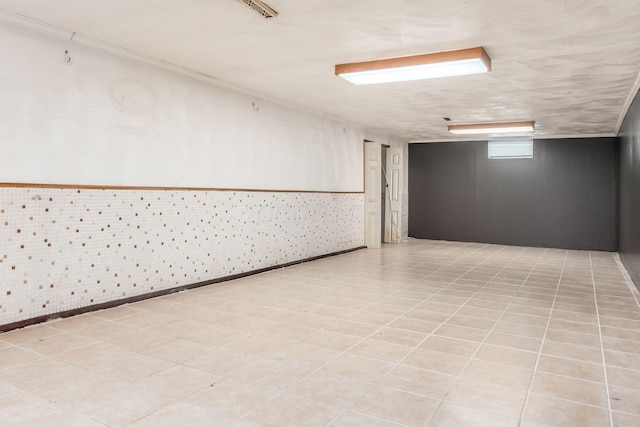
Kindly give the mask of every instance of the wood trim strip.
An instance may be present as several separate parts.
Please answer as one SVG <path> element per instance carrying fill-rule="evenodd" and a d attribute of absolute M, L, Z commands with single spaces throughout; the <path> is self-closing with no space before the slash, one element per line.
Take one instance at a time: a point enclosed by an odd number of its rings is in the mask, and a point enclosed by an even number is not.
<path fill-rule="evenodd" d="M 312 190 L 279 190 L 257 189 L 235 188 L 221 188 L 213 187 L 209 188 L 199 187 L 173 187 L 151 186 L 129 186 L 107 185 L 60 184 L 30 183 L 0 182 L 0 188 L 49 188 L 58 189 L 89 190 L 127 190 L 131 191 L 135 190 L 150 191 L 198 191 L 202 192 L 206 191 L 235 192 L 253 192 L 276 193 L 305 193 L 328 194 L 363 194 L 365 191 L 334 191 Z"/>
<path fill-rule="evenodd" d="M 9 331 L 57 319 L 65 318 L 90 312 L 116 307 L 125 304 L 132 303 L 156 297 L 168 295 L 186 290 L 198 288 L 266 272 L 295 265 L 352 252 L 366 248 L 365 246 L 361 246 L 345 250 L 317 256 L 287 263 L 263 268 L 242 273 L 222 277 L 164 290 L 157 291 L 123 299 L 116 300 L 43 316 L 33 318 L 6 324 L 0 326 L 0 333 Z"/>
<path fill-rule="evenodd" d="M 491 61 L 483 47 L 477 47 L 465 49 L 409 56 L 383 59 L 353 63 L 339 64 L 335 66 L 335 74 L 337 75 L 358 72 L 377 70 L 389 68 L 395 68 L 454 61 L 470 59 L 480 59 L 485 65 L 488 71 L 491 71 Z"/>

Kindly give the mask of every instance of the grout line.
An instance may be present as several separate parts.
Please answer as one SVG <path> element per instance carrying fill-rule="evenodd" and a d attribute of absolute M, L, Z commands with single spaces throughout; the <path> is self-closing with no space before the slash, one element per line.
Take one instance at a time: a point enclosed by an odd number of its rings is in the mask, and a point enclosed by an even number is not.
<path fill-rule="evenodd" d="M 534 380 L 540 360 L 546 337 L 552 318 L 552 316 L 557 297 L 567 260 L 569 251 L 565 251 L 564 259 L 556 287 L 556 291 L 545 329 L 538 352 L 536 361 L 529 384 L 518 420 L 518 427 L 522 424 L 523 419 L 529 399 L 531 392 Z"/>
<path fill-rule="evenodd" d="M 595 301 L 596 316 L 599 335 L 601 355 L 602 359 L 602 363 L 607 401 L 608 412 L 610 423 L 610 427 L 614 427 L 613 415 L 611 405 L 611 398 L 609 388 L 604 347 L 604 344 L 602 334 L 602 328 L 601 328 L 599 312 L 597 296 L 595 278 L 593 270 L 593 263 L 591 253 L 589 250 L 589 256 L 591 276 L 593 288 L 593 292 Z"/>

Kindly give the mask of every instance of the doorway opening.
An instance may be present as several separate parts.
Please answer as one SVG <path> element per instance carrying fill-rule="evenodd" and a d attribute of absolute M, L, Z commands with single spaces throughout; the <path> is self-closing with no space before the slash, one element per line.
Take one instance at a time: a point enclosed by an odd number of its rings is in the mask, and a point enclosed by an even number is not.
<path fill-rule="evenodd" d="M 365 221 L 365 245 L 369 248 L 380 248 L 383 243 L 400 243 L 401 196 L 402 159 L 403 153 L 402 148 L 395 148 L 376 142 L 364 140 L 364 171 Z"/>

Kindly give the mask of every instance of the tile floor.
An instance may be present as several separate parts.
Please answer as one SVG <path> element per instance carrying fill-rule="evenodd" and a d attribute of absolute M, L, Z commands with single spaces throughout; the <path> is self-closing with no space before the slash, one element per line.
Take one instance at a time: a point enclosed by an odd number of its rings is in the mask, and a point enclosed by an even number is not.
<path fill-rule="evenodd" d="M 0 334 L 0 423 L 3 427 L 200 426 L 640 426 L 640 311 L 637 292 L 632 292 L 611 253 L 413 240 L 406 244 L 385 246 L 382 250 L 363 250 L 251 277 Z"/>

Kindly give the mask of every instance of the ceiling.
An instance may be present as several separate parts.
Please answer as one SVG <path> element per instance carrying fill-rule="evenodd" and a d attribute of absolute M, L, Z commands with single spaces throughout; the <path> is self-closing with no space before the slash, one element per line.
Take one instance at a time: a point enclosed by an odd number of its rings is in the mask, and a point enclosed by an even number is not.
<path fill-rule="evenodd" d="M 218 78 L 233 86 L 279 102 L 354 122 L 373 132 L 414 141 L 453 140 L 442 117 L 450 117 L 453 123 L 535 120 L 538 137 L 597 136 L 614 135 L 637 86 L 640 67 L 640 2 L 632 0 L 421 0 L 266 0 L 280 15 L 266 20 L 235 0 L 0 0 L 0 9 L 48 23 L 117 46 Z M 467 48 L 483 46 L 491 58 L 493 70 L 487 74 L 357 87 L 334 75 L 334 64 Z"/>

